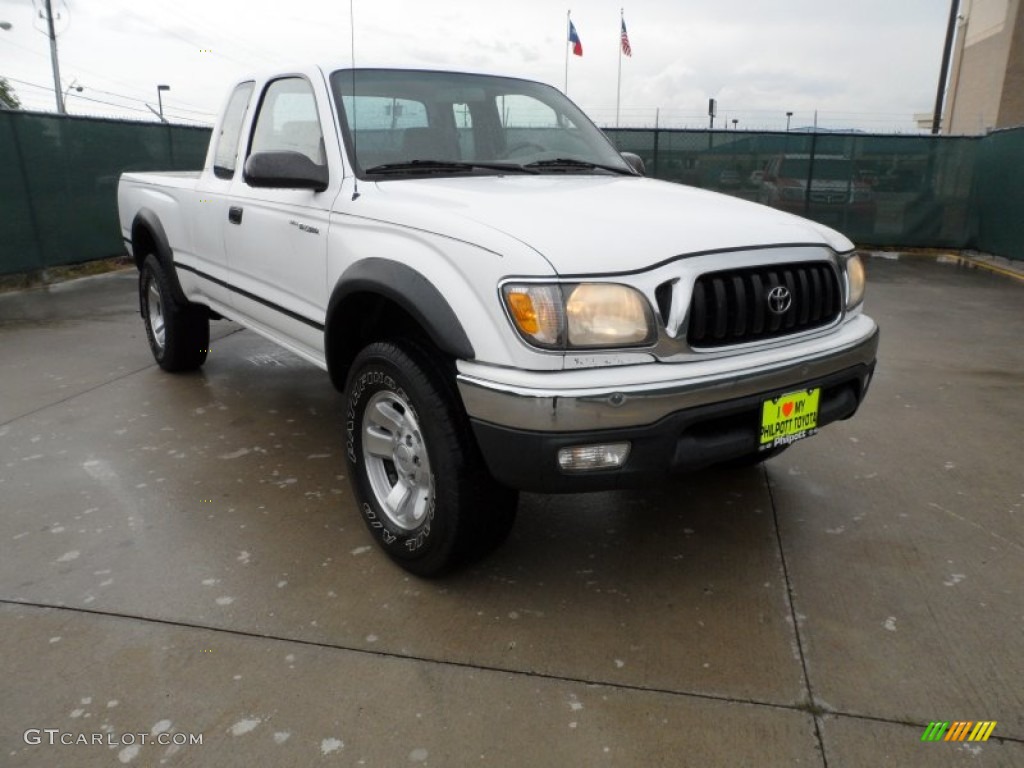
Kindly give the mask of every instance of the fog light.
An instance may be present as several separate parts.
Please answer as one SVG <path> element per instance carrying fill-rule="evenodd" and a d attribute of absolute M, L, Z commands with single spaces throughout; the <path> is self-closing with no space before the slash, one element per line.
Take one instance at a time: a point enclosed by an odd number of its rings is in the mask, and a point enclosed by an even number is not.
<path fill-rule="evenodd" d="M 615 468 L 623 466 L 630 452 L 630 442 L 576 446 L 560 449 L 558 453 L 558 461 L 562 471 L 584 471 Z"/>

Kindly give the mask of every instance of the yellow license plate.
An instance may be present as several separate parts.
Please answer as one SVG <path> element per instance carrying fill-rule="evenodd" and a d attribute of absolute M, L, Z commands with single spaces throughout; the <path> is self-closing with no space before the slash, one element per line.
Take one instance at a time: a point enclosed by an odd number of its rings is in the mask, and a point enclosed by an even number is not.
<path fill-rule="evenodd" d="M 791 393 L 763 402 L 759 450 L 767 450 L 786 445 L 814 434 L 818 431 L 818 417 L 820 389 L 814 389 Z"/>

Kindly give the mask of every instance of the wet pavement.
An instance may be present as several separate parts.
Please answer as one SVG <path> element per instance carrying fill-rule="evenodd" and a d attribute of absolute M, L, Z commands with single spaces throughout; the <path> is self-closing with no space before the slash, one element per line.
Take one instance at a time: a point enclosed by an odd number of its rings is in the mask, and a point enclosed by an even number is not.
<path fill-rule="evenodd" d="M 0 766 L 611 765 L 1024 766 L 1024 381 L 1024 282 L 921 258 L 869 261 L 868 310 L 883 328 L 878 372 L 862 412 L 757 469 L 708 471 L 653 490 L 566 496 L 523 495 L 516 527 L 505 547 L 475 567 L 435 582 L 407 576 L 374 547 L 355 511 L 344 473 L 339 398 L 322 372 L 235 325 L 214 323 L 210 358 L 200 374 L 169 376 L 153 365 L 135 306 L 135 275 L 128 271 L 0 298 Z M 985 743 L 921 742 L 924 727 L 935 720 L 997 721 Z"/>

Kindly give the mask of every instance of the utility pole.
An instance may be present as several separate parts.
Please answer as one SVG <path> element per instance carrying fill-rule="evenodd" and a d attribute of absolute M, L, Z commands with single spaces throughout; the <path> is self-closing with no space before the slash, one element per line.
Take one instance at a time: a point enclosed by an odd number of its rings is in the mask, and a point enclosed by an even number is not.
<path fill-rule="evenodd" d="M 50 40 L 51 58 L 54 82 L 54 86 L 57 109 L 59 114 L 66 114 L 62 91 L 57 50 L 56 35 L 54 27 L 54 21 L 51 0 L 45 0 L 46 17 L 48 28 L 48 36 Z"/>
<path fill-rule="evenodd" d="M 932 125 L 931 134 L 938 134 L 940 130 L 945 93 L 950 60 L 955 34 L 959 0 L 952 0 L 951 5 L 946 37 L 941 66 Z"/>

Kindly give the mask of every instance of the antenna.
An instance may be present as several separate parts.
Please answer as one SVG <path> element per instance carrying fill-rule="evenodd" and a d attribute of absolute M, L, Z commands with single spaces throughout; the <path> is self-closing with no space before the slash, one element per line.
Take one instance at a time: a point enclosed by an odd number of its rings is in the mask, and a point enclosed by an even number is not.
<path fill-rule="evenodd" d="M 354 0 L 350 0 L 350 24 L 351 46 L 350 44 L 351 58 L 352 100 L 352 109 L 351 132 L 353 147 L 354 166 L 358 164 L 357 141 L 357 132 L 356 105 L 357 101 L 356 92 L 355 47 L 354 4 Z M 353 167 L 354 186 L 353 191 L 352 202 L 359 198 L 358 183 L 358 177 L 355 167 Z"/>

